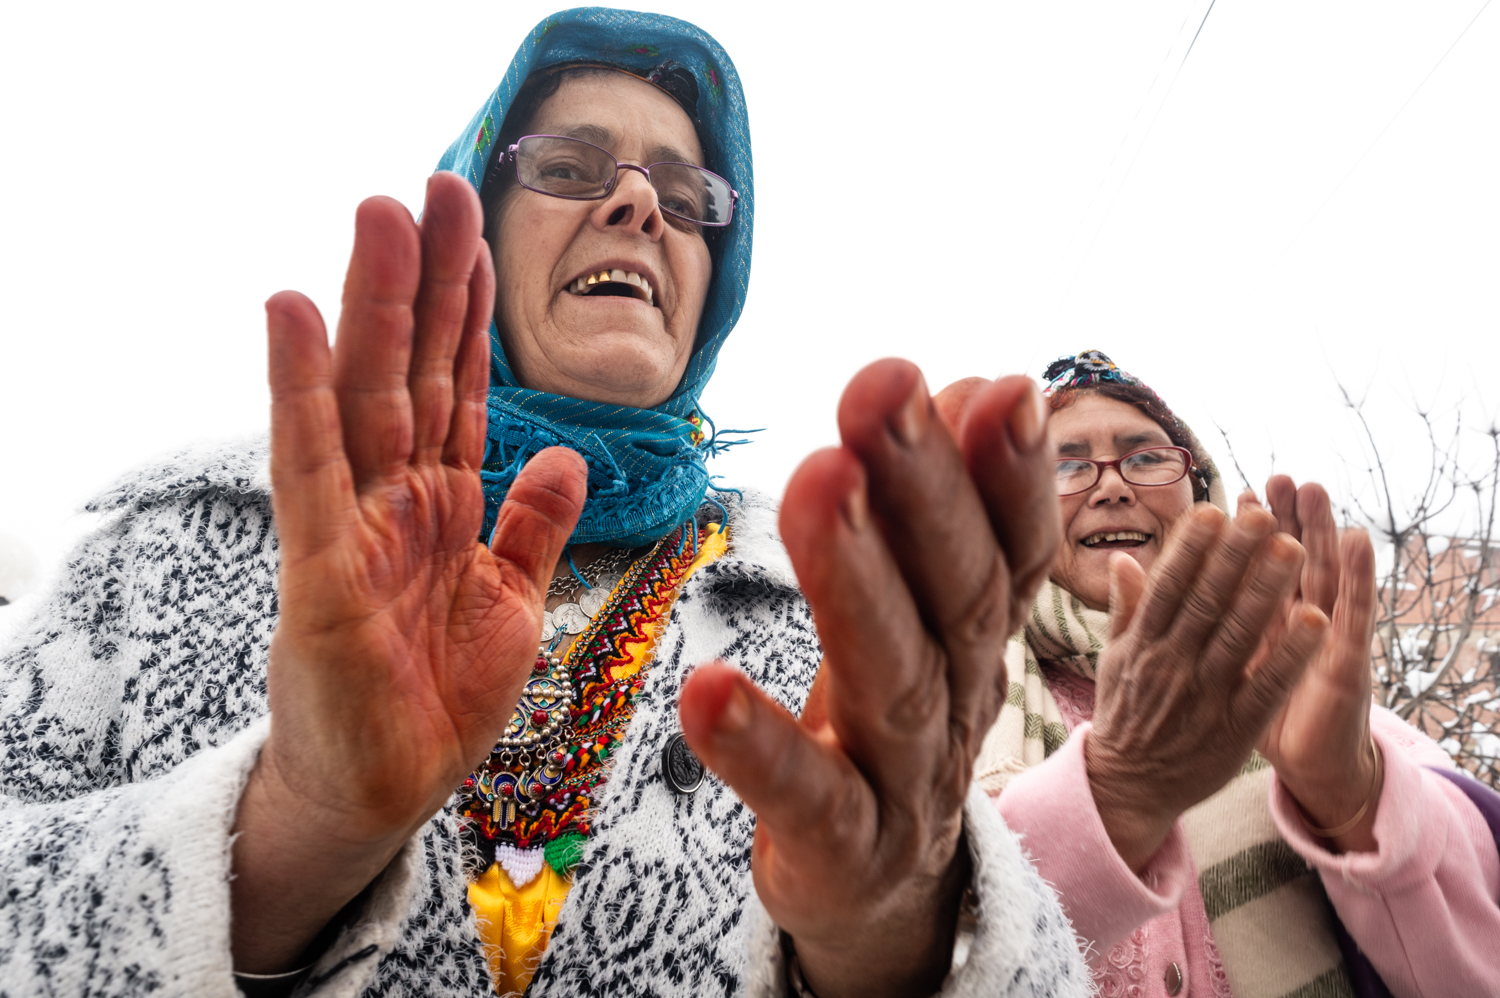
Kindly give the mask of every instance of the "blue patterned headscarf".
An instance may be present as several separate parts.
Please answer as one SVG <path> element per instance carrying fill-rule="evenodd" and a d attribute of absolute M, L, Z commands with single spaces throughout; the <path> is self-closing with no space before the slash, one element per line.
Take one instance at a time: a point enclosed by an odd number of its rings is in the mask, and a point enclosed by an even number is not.
<path fill-rule="evenodd" d="M 704 461 L 714 446 L 699 409 L 699 398 L 714 370 L 718 351 L 741 314 L 749 281 L 754 202 L 752 163 L 746 106 L 737 73 L 727 54 L 712 37 L 690 23 L 662 15 L 593 7 L 561 11 L 538 24 L 521 44 L 501 83 L 438 162 L 438 169 L 455 171 L 480 188 L 492 147 L 516 95 L 530 73 L 563 63 L 602 62 L 645 74 L 669 61 L 691 71 L 698 85 L 697 123 L 708 167 L 726 178 L 739 195 L 732 224 L 715 243 L 713 273 L 693 351 L 681 382 L 668 400 L 650 410 L 580 400 L 522 388 L 514 375 L 493 322 L 488 436 L 482 478 L 486 502 L 485 538 L 511 483 L 529 458 L 547 446 L 564 445 L 582 454 L 589 467 L 588 494 L 572 543 L 600 541 L 631 547 L 665 536 L 701 505 L 710 480 Z"/>

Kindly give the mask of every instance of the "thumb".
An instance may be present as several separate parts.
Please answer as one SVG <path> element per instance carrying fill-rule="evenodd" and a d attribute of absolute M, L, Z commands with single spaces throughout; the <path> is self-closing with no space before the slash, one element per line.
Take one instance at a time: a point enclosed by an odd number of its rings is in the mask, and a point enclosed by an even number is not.
<path fill-rule="evenodd" d="M 1112 554 L 1108 562 L 1109 580 L 1109 608 L 1111 616 L 1110 637 L 1115 638 L 1124 633 L 1132 621 L 1145 586 L 1145 571 L 1134 558 L 1122 552 Z"/>
<path fill-rule="evenodd" d="M 559 558 L 572 533 L 583 506 L 587 483 L 587 466 L 579 454 L 565 447 L 550 447 L 540 452 L 527 463 L 511 486 L 499 512 L 488 548 L 499 561 L 509 563 L 530 579 L 538 592 L 544 592 Z"/>
<path fill-rule="evenodd" d="M 806 869 L 831 867 L 835 856 L 851 849 L 868 849 L 875 830 L 873 798 L 869 786 L 849 759 L 836 745 L 812 732 L 738 670 L 719 661 L 695 668 L 683 685 L 678 708 L 682 731 L 692 751 L 757 815 L 757 850 L 773 840 L 778 860 Z"/>

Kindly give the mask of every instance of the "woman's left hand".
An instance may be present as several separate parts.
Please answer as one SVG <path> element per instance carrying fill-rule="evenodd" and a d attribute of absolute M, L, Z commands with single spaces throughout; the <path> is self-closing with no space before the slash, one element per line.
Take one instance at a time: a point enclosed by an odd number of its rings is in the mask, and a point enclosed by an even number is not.
<path fill-rule="evenodd" d="M 1300 540 L 1307 554 L 1301 586 L 1301 597 L 1324 611 L 1332 621 L 1328 641 L 1267 731 L 1260 748 L 1313 826 L 1333 829 L 1349 821 L 1368 800 L 1370 805 L 1357 825 L 1331 841 L 1338 851 L 1371 851 L 1377 847 L 1372 833 L 1380 787 L 1373 785 L 1376 774 L 1370 731 L 1372 673 L 1371 652 L 1376 606 L 1374 552 L 1367 532 L 1350 528 L 1339 537 L 1326 491 L 1316 483 L 1297 487 L 1288 476 L 1275 476 L 1267 484 L 1267 500 L 1281 530 Z M 1248 492 L 1240 500 L 1241 508 L 1256 501 Z"/>
<path fill-rule="evenodd" d="M 1051 564 L 1061 532 L 1043 399 L 1030 379 L 1015 377 L 965 388 L 962 403 L 939 412 L 914 365 L 889 359 L 866 367 L 848 385 L 838 410 L 843 447 L 814 453 L 788 484 L 780 518 L 783 535 L 824 644 L 825 660 L 803 716 L 797 719 L 728 665 L 698 668 L 681 694 L 682 725 L 693 750 L 758 814 L 752 865 L 756 889 L 770 916 L 792 937 L 806 982 L 819 997 L 934 994 L 949 971 L 961 898 L 971 874 L 961 818 L 976 754 L 1006 696 L 1005 648 Z M 961 408 L 955 434 L 944 420 Z"/>

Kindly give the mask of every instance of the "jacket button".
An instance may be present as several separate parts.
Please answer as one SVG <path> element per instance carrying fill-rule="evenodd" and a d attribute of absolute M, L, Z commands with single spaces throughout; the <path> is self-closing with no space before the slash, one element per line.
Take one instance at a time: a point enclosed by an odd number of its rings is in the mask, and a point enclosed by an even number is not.
<path fill-rule="evenodd" d="M 1181 969 L 1177 963 L 1173 962 L 1168 967 L 1164 976 L 1165 991 L 1168 996 L 1177 996 L 1182 989 L 1183 979 Z"/>
<path fill-rule="evenodd" d="M 691 794 L 697 790 L 703 781 L 705 768 L 686 743 L 684 735 L 679 732 L 670 737 L 663 749 L 661 767 L 663 776 L 667 784 L 677 793 L 681 795 Z"/>

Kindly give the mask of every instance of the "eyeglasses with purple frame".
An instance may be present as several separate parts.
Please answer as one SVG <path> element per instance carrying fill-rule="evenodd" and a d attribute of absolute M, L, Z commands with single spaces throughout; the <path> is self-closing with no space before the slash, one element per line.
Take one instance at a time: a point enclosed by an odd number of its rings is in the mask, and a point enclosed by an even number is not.
<path fill-rule="evenodd" d="M 497 172 L 507 161 L 515 164 L 517 182 L 526 189 L 559 199 L 583 201 L 605 199 L 615 190 L 620 170 L 633 170 L 642 174 L 658 195 L 658 204 L 664 213 L 695 225 L 716 228 L 730 225 L 739 195 L 722 176 L 690 163 L 661 162 L 643 166 L 618 161 L 612 152 L 592 143 L 568 136 L 538 134 L 519 137 L 496 161 L 492 171 Z M 551 152 L 555 159 L 542 165 L 532 161 Z M 547 169 L 573 176 L 544 176 Z M 719 204 L 723 204 L 723 220 L 718 220 Z M 565 158 L 570 155 L 577 157 L 570 163 Z"/>

